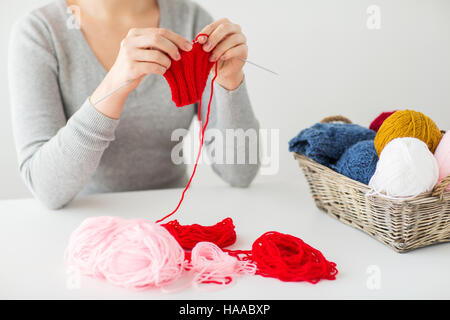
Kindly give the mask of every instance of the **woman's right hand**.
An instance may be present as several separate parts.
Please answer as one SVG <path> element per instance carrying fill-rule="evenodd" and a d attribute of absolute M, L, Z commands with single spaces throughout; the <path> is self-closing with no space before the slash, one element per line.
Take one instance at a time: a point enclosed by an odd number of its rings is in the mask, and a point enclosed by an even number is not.
<path fill-rule="evenodd" d="M 115 89 L 119 87 L 128 81 L 132 81 L 123 88 L 107 99 L 95 105 L 98 111 L 111 118 L 115 119 L 119 119 L 125 100 L 129 93 L 135 89 L 146 75 L 151 74 L 164 74 L 171 64 L 171 59 L 176 60 L 181 59 L 180 50 L 189 51 L 192 49 L 192 43 L 181 36 L 169 30 L 160 28 L 134 28 L 129 31 L 127 37 L 122 41 L 119 53 L 114 64 L 102 82 L 92 95 L 90 99 L 91 103 L 98 101 Z"/>

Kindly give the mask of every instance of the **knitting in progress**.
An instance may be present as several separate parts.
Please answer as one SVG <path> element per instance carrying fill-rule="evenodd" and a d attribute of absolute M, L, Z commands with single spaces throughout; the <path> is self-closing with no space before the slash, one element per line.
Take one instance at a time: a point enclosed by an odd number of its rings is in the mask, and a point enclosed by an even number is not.
<path fill-rule="evenodd" d="M 202 149 L 205 132 L 208 124 L 215 80 L 217 76 L 217 63 L 215 63 L 215 75 L 212 81 L 206 119 L 203 127 L 201 116 L 201 101 L 208 77 L 214 63 L 209 62 L 209 56 L 196 41 L 201 34 L 193 42 L 193 49 L 189 52 L 183 52 L 180 62 L 174 60 L 164 76 L 169 84 L 175 104 L 180 107 L 198 102 L 198 118 L 201 130 L 199 149 L 192 174 L 175 209 L 154 223 L 142 220 L 126 220 L 114 217 L 100 217 L 87 219 L 72 233 L 66 253 L 66 259 L 69 267 L 79 270 L 81 274 L 105 280 L 117 286 L 136 289 L 159 288 L 163 289 L 186 273 L 193 273 L 192 285 L 209 284 L 229 285 L 237 276 L 258 274 L 267 277 L 273 277 L 285 281 L 305 281 L 316 283 L 322 279 L 334 280 L 337 270 L 334 263 L 327 261 L 319 251 L 311 247 L 296 237 L 275 232 L 266 233 L 253 244 L 252 250 L 243 251 L 224 249 L 236 242 L 235 225 L 230 217 L 212 226 L 190 225 L 182 225 L 176 220 L 160 225 L 158 224 L 177 212 L 180 207 L 195 174 Z"/>
<path fill-rule="evenodd" d="M 162 222 L 177 212 L 183 202 L 185 194 L 189 187 L 195 175 L 197 168 L 199 159 L 201 155 L 204 142 L 204 135 L 209 122 L 209 118 L 214 89 L 214 81 L 216 80 L 218 72 L 217 67 L 217 61 L 215 64 L 215 74 L 211 83 L 211 93 L 209 99 L 205 124 L 202 127 L 201 110 L 201 105 L 202 97 L 206 84 L 209 73 L 214 63 L 209 62 L 210 53 L 206 53 L 197 41 L 200 36 L 209 36 L 205 34 L 199 34 L 193 42 L 193 49 L 189 52 L 182 52 L 180 61 L 172 60 L 171 66 L 164 75 L 168 81 L 172 94 L 172 98 L 176 105 L 180 107 L 191 104 L 198 101 L 198 119 L 201 133 L 200 138 L 200 144 L 193 171 L 187 184 L 183 191 L 178 204 L 174 210 L 156 222 L 157 223 Z"/>
<path fill-rule="evenodd" d="M 181 59 L 177 61 L 172 59 L 170 68 L 163 75 L 171 88 L 172 98 L 177 107 L 181 107 L 199 102 L 201 101 L 202 97 L 207 81 L 209 75 L 214 63 L 209 61 L 210 52 L 204 51 L 201 45 L 197 42 L 198 37 L 203 35 L 201 34 L 195 38 L 191 52 L 181 51 Z"/>

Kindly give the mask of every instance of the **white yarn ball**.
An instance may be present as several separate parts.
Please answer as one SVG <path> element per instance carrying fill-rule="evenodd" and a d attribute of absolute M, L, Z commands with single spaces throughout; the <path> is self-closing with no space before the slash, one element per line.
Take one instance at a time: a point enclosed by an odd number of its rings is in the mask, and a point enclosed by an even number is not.
<path fill-rule="evenodd" d="M 437 183 L 439 175 L 439 168 L 436 160 L 426 144 L 420 140 L 415 138 L 406 137 L 394 139 L 386 145 L 380 155 L 375 173 L 369 182 L 369 186 L 377 193 L 383 193 L 388 196 L 397 197 L 414 197 L 424 192 L 431 191 Z"/>

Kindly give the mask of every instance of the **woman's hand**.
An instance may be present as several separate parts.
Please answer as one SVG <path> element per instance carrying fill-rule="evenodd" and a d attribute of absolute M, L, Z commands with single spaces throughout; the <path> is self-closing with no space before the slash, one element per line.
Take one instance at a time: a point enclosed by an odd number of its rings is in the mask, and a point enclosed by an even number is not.
<path fill-rule="evenodd" d="M 244 76 L 242 68 L 246 62 L 242 61 L 247 59 L 248 49 L 245 36 L 242 32 L 240 26 L 229 21 L 225 18 L 214 22 L 204 28 L 199 34 L 206 34 L 210 37 L 202 36 L 198 37 L 198 42 L 203 45 L 203 49 L 208 52 L 211 52 L 210 61 L 218 61 L 218 75 L 216 81 L 228 90 L 235 90 L 241 83 Z"/>
<path fill-rule="evenodd" d="M 91 97 L 91 103 L 94 103 L 106 95 L 113 90 L 119 87 L 128 81 L 132 81 L 128 85 L 104 101 L 94 106 L 103 114 L 111 118 L 119 119 L 125 100 L 129 93 L 135 89 L 146 75 L 151 74 L 164 74 L 171 64 L 171 58 L 178 61 L 181 57 L 179 50 L 188 51 L 192 50 L 192 43 L 181 36 L 173 32 L 166 29 L 156 28 L 144 28 L 142 29 L 131 29 L 128 33 L 127 37 L 122 41 L 119 53 L 114 64 L 100 85 L 96 90 Z"/>

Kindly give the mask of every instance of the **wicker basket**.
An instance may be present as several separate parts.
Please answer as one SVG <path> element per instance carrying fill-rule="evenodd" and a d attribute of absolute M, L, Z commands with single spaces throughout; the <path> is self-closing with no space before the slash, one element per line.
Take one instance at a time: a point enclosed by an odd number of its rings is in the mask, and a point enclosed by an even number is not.
<path fill-rule="evenodd" d="M 450 192 L 444 192 L 445 188 L 450 184 L 450 176 L 443 180 L 432 192 L 424 193 L 412 199 L 397 200 L 375 195 L 368 196 L 369 187 L 366 185 L 342 175 L 325 166 L 318 163 L 305 156 L 293 153 L 306 177 L 314 200 L 318 208 L 326 212 L 330 215 L 347 224 L 361 230 L 387 245 L 400 253 L 438 243 L 450 241 Z M 350 122 L 349 120 L 341 116 L 325 118 L 322 122 L 341 121 Z"/>

